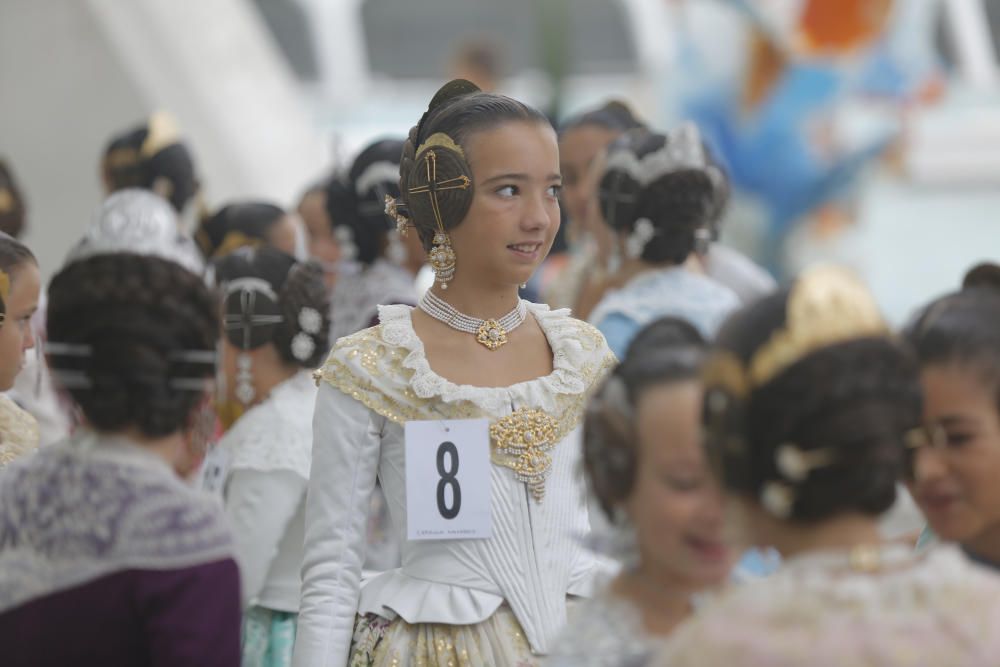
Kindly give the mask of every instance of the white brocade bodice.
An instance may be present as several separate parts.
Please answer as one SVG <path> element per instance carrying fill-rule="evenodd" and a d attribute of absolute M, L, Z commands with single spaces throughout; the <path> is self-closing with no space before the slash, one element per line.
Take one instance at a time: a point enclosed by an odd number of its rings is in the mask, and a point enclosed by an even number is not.
<path fill-rule="evenodd" d="M 504 601 L 511 607 L 534 651 L 544 654 L 566 620 L 566 595 L 590 595 L 598 567 L 579 539 L 589 530 L 583 477 L 580 472 L 579 422 L 589 391 L 615 362 L 599 332 L 562 311 L 529 305 L 554 353 L 551 375 L 499 389 L 452 384 L 431 371 L 421 342 L 412 329 L 409 306 L 381 307 L 381 325 L 339 341 L 324 367 L 314 423 L 313 463 L 308 502 L 302 603 L 294 665 L 336 667 L 347 660 L 355 614 L 372 612 L 391 618 L 397 615 L 411 623 L 475 624 L 489 618 Z M 431 541 L 406 541 L 404 424 L 407 420 L 485 418 L 495 422 L 522 408 L 538 409 L 555 418 L 557 435 L 543 501 L 539 502 L 509 468 L 491 465 L 492 538 Z M 360 584 L 365 514 L 377 473 L 402 547 L 402 566 Z"/>

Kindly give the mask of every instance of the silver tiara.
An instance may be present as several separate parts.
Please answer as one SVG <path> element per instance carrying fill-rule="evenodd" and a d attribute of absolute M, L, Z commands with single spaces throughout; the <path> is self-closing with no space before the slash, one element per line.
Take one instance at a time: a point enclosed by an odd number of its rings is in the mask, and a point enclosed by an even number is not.
<path fill-rule="evenodd" d="M 699 131 L 693 123 L 687 122 L 666 134 L 666 140 L 663 147 L 640 158 L 628 150 L 618 150 L 610 154 L 607 161 L 606 171 L 619 170 L 626 172 L 644 188 L 666 174 L 683 169 L 719 171 L 708 162 Z M 714 182 L 716 177 L 709 173 Z"/>
<path fill-rule="evenodd" d="M 227 296 L 239 291 L 262 293 L 273 301 L 277 301 L 278 297 L 271 285 L 264 279 L 253 277 L 241 277 L 224 282 L 224 289 Z"/>
<path fill-rule="evenodd" d="M 99 254 L 123 252 L 157 256 L 177 263 L 199 275 L 204 269 L 203 259 L 194 241 L 180 230 L 176 214 L 168 202 L 161 197 L 147 190 L 133 188 L 119 191 L 111 195 L 104 201 L 84 235 L 68 254 L 67 263 Z"/>
<path fill-rule="evenodd" d="M 359 175 L 355 181 L 355 191 L 358 196 L 362 195 L 366 193 L 377 185 L 384 183 L 394 183 L 398 182 L 400 176 L 399 171 L 399 164 L 388 161 L 378 161 L 371 164 Z M 378 206 L 382 206 L 381 200 Z"/>

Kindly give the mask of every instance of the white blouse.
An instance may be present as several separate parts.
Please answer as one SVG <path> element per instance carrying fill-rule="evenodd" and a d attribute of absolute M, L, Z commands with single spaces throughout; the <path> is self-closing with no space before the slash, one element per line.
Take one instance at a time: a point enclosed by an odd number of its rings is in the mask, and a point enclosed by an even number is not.
<path fill-rule="evenodd" d="M 533 650 L 543 654 L 566 621 L 566 594 L 589 596 L 599 571 L 595 560 L 583 547 L 580 538 L 589 530 L 583 477 L 580 473 L 579 422 L 589 391 L 615 362 L 600 333 L 567 313 L 532 304 L 528 307 L 544 332 L 554 353 L 552 374 L 500 389 L 453 384 L 431 371 L 420 340 L 413 330 L 409 306 L 388 306 L 380 308 L 380 325 L 339 341 L 323 369 L 314 422 L 313 464 L 307 504 L 303 592 L 294 662 L 297 667 L 338 667 L 347 661 L 356 614 L 375 613 L 391 619 L 399 616 L 411 623 L 474 624 L 488 619 L 505 601 L 517 617 Z M 406 541 L 404 424 L 407 420 L 482 418 L 499 420 L 522 408 L 541 409 L 559 423 L 543 500 L 539 503 L 508 467 L 491 465 L 492 538 L 476 540 Z M 361 582 L 366 515 L 377 474 L 382 483 L 395 529 L 402 545 L 402 567 Z"/>
<path fill-rule="evenodd" d="M 220 440 L 215 455 L 227 461 L 224 492 L 226 513 L 233 531 L 241 574 L 243 607 L 255 605 L 292 613 L 298 610 L 301 586 L 300 579 L 304 533 L 304 504 L 310 466 L 312 409 L 317 389 L 308 372 L 301 372 L 273 388 L 268 398 L 245 413 Z"/>

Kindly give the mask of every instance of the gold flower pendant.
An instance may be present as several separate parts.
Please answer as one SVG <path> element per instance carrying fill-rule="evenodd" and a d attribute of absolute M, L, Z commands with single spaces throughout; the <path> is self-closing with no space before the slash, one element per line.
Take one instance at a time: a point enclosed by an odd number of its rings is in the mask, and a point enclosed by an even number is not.
<path fill-rule="evenodd" d="M 487 319 L 481 324 L 476 335 L 476 341 L 492 351 L 497 350 L 508 342 L 507 331 L 497 320 L 491 319 Z"/>

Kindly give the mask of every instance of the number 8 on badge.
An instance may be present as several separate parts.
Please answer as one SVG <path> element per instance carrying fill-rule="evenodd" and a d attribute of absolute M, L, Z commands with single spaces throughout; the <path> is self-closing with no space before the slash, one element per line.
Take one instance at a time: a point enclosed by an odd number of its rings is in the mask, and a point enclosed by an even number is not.
<path fill-rule="evenodd" d="M 407 507 L 407 537 L 412 540 L 445 539 L 479 539 L 492 537 L 490 506 L 491 472 L 488 420 L 472 420 L 444 420 L 412 421 L 405 424 L 405 468 Z"/>
<path fill-rule="evenodd" d="M 453 442 L 444 442 L 437 449 L 437 469 L 441 478 L 437 486 L 437 501 L 439 512 L 444 519 L 453 519 L 459 514 L 461 507 L 461 488 L 456 478 L 459 466 L 458 450 Z M 450 507 L 446 505 L 445 492 L 450 486 L 452 501 Z M 451 455 L 451 470 L 445 470 L 445 455 Z"/>

